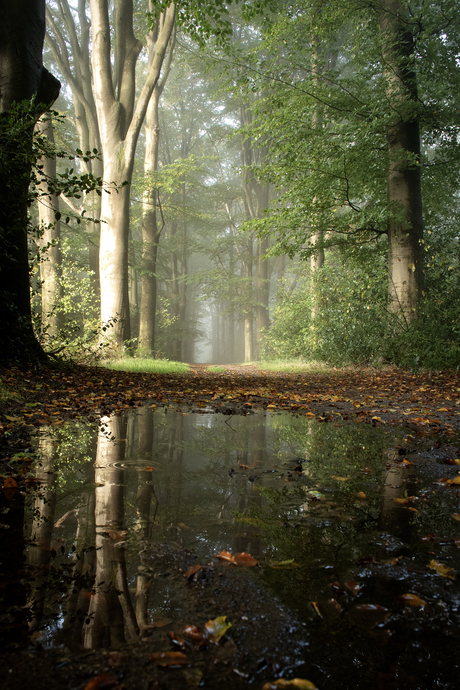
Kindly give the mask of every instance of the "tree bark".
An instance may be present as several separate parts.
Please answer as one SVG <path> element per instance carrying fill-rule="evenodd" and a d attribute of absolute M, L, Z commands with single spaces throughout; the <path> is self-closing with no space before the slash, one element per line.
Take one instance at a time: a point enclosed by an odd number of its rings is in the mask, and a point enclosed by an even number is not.
<path fill-rule="evenodd" d="M 164 224 L 161 218 L 159 223 L 160 202 L 158 188 L 152 187 L 144 192 L 143 203 L 142 232 L 143 241 L 142 256 L 142 269 L 139 338 L 139 346 L 144 354 L 149 356 L 154 354 L 155 346 L 155 337 L 157 294 L 157 278 L 156 274 L 157 266 L 158 247 Z M 146 138 L 144 164 L 144 174 L 147 178 L 158 170 L 159 139 L 160 132 L 158 108 L 160 99 L 170 72 L 175 40 L 175 30 L 171 36 L 167 60 L 161 80 L 155 85 L 147 110 L 145 122 L 145 134 Z M 149 53 L 149 67 L 154 58 L 156 41 L 159 29 L 158 22 L 156 28 L 147 35 L 147 41 Z M 153 9 L 152 1 L 149 1 L 149 11 Z"/>
<path fill-rule="evenodd" d="M 412 64 L 413 38 L 402 18 L 403 10 L 400 0 L 386 0 L 381 18 L 381 28 L 386 33 L 387 39 L 384 57 L 386 64 L 386 93 L 394 118 L 387 131 L 389 157 L 388 180 L 388 201 L 391 217 L 388 229 L 389 252 L 388 257 L 390 309 L 407 325 L 417 318 L 418 303 L 423 287 L 423 253 L 422 249 L 423 229 L 420 159 L 420 137 L 417 107 L 417 90 L 416 75 Z"/>
<path fill-rule="evenodd" d="M 55 8 L 47 7 L 47 27 L 46 40 L 57 64 L 72 92 L 75 116 L 74 121 L 78 136 L 80 149 L 84 154 L 95 149 L 101 152 L 101 147 L 95 102 L 93 94 L 90 52 L 90 24 L 87 14 L 87 0 L 79 0 L 76 10 L 77 22 L 67 0 L 61 0 Z M 96 300 L 100 301 L 99 276 L 99 224 L 101 199 L 95 191 L 85 195 L 81 210 L 86 210 L 87 218 L 94 219 L 87 222 L 89 269 L 91 273 L 91 284 Z M 103 167 L 101 158 L 85 160 L 81 157 L 80 164 L 83 173 L 91 173 L 96 177 L 102 177 Z"/>
<path fill-rule="evenodd" d="M 101 319 L 104 324 L 116 317 L 117 321 L 113 330 L 114 344 L 121 350 L 125 341 L 130 339 L 128 284 L 128 244 L 130 187 L 122 184 L 131 181 L 136 146 L 139 134 L 153 90 L 158 80 L 175 21 L 175 5 L 170 5 L 162 15 L 155 53 L 145 83 L 135 105 L 135 68 L 142 45 L 134 36 L 133 25 L 133 0 L 120 0 L 116 3 L 115 32 L 115 57 L 113 69 L 111 59 L 111 31 L 109 16 L 108 0 L 90 0 L 93 48 L 92 59 L 95 97 L 104 163 L 103 180 L 108 184 L 114 183 L 118 189 L 102 195 L 101 214 L 100 267 L 101 297 Z"/>
<path fill-rule="evenodd" d="M 32 162 L 31 153 L 33 128 L 36 121 L 48 106 L 52 104 L 59 94 L 60 84 L 42 65 L 42 53 L 45 30 L 45 0 L 19 0 L 3 4 L 0 28 L 0 116 L 6 129 L 2 141 L 0 168 L 0 292 L 2 296 L 0 303 L 0 358 L 4 360 L 19 359 L 46 359 L 44 354 L 34 335 L 31 318 L 27 232 L 28 224 L 28 189 Z M 13 122 L 6 124 L 13 104 L 31 100 L 35 96 L 36 107 L 24 118 L 17 114 L 13 114 Z M 9 136 L 12 128 L 16 130 L 14 136 Z"/>
<path fill-rule="evenodd" d="M 55 213 L 59 211 L 59 197 L 49 195 L 45 182 L 41 184 L 43 196 L 39 197 L 38 204 L 39 223 L 43 233 L 37 243 L 41 251 L 40 276 L 42 283 L 41 289 L 42 329 L 45 333 L 47 340 L 51 341 L 57 337 L 63 325 L 63 314 L 56 308 L 61 292 L 60 282 L 62 257 L 60 245 L 60 221 L 55 219 Z M 50 142 L 54 144 L 54 135 L 52 119 L 50 115 L 45 115 L 38 122 L 36 128 L 40 133 L 48 138 Z M 43 166 L 42 173 L 48 178 L 56 178 L 56 158 L 44 157 L 38 163 Z"/>

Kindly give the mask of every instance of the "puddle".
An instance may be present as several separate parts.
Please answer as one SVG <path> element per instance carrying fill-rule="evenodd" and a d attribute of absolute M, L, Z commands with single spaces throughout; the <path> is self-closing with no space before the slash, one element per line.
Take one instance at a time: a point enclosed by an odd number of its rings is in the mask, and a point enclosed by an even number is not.
<path fill-rule="evenodd" d="M 44 648 L 79 651 L 112 647 L 170 632 L 179 633 L 186 622 L 202 627 L 207 620 L 226 615 L 233 625 L 212 664 L 231 672 L 233 680 L 249 684 L 281 676 L 309 678 L 320 689 L 457 687 L 460 600 L 457 579 L 460 568 L 459 531 L 459 493 L 456 486 L 439 486 L 438 479 L 458 476 L 458 468 L 444 465 L 426 440 L 364 425 L 322 423 L 287 414 L 261 412 L 244 416 L 143 409 L 129 415 L 104 419 L 101 427 L 78 423 L 57 427 L 38 438 L 40 461 L 35 467 L 35 480 L 26 496 L 18 492 L 1 495 L 2 551 L 1 613 L 2 641 L 20 647 L 31 633 L 34 644 Z M 258 566 L 234 566 L 216 556 L 222 552 L 250 554 Z M 183 676 L 184 685 L 215 687 L 203 668 L 198 676 Z M 181 687 L 167 680 L 154 687 Z"/>

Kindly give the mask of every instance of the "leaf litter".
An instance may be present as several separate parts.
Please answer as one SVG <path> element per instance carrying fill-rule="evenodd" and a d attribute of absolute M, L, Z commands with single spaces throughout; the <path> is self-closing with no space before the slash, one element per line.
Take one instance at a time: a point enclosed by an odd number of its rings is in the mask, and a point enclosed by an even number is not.
<path fill-rule="evenodd" d="M 68 419 L 83 417 L 98 419 L 99 415 L 139 406 L 145 400 L 156 400 L 155 405 L 176 404 L 182 406 L 209 406 L 211 400 L 220 401 L 219 390 L 231 391 L 231 401 L 217 402 L 213 412 L 231 408 L 232 413 L 248 414 L 248 403 L 252 408 L 264 407 L 274 410 L 288 410 L 296 415 L 332 422 L 337 420 L 337 411 L 344 420 L 366 418 L 371 424 L 391 425 L 401 422 L 400 414 L 405 413 L 404 425 L 412 431 L 410 442 L 414 439 L 440 438 L 440 453 L 445 439 L 455 437 L 457 424 L 451 406 L 436 407 L 436 414 L 425 413 L 418 416 L 415 406 L 423 403 L 424 409 L 452 396 L 448 376 L 441 375 L 431 386 L 420 385 L 422 377 L 406 375 L 401 377 L 401 386 L 397 385 L 393 375 L 371 376 L 365 383 L 369 384 L 372 378 L 376 391 L 368 406 L 364 400 L 355 400 L 352 390 L 364 393 L 363 381 L 350 376 L 346 384 L 338 375 L 333 395 L 318 392 L 318 386 L 325 385 L 324 379 L 312 377 L 310 390 L 292 393 L 307 383 L 308 377 L 276 377 L 277 388 L 272 385 L 268 396 L 267 376 L 256 374 L 251 382 L 251 393 L 247 392 L 246 381 L 240 381 L 235 374 L 230 377 L 197 377 L 196 382 L 187 381 L 187 394 L 181 379 L 157 382 L 154 394 L 147 384 L 131 374 L 119 376 L 120 372 L 110 372 L 110 382 L 106 372 L 101 373 L 99 386 L 93 386 L 89 378 L 99 376 L 96 370 L 90 370 L 87 380 L 83 377 L 79 388 L 70 371 L 62 378 L 66 380 L 67 391 L 58 387 L 59 376 L 49 378 L 55 383 L 54 389 L 38 376 L 35 379 L 36 388 L 32 392 L 41 399 L 18 403 L 18 409 L 12 414 L 1 416 L 2 432 L 7 441 L 5 458 L 12 468 L 16 441 L 27 442 L 26 434 L 17 432 L 18 428 L 33 430 L 43 424 L 53 424 Z M 372 583 L 384 569 L 402 567 L 405 574 L 403 584 L 412 580 L 423 582 L 421 572 L 398 556 L 389 560 L 371 555 L 361 560 L 348 574 L 361 577 L 347 580 L 343 586 L 339 584 L 337 598 L 312 603 L 322 617 L 315 625 L 327 625 L 332 611 L 339 621 L 345 621 L 374 635 L 392 631 L 385 626 L 391 625 L 398 630 L 402 626 L 396 604 L 400 603 L 415 613 L 437 606 L 443 613 L 442 598 L 433 594 L 423 599 L 414 593 L 394 592 L 392 607 L 389 600 L 384 607 L 373 598 Z M 166 651 L 152 652 L 151 662 L 162 668 L 180 668 L 188 665 L 185 652 L 170 652 Z M 455 578 L 455 568 L 436 558 L 432 558 L 425 563 L 426 570 L 448 583 Z M 24 488 L 29 470 L 18 473 L 7 471 L 1 482 L 6 500 L 10 500 L 8 491 Z M 209 619 L 210 629 L 220 643 L 226 638 L 231 626 L 225 615 Z M 279 678 L 267 683 L 264 687 L 296 687 L 312 689 L 316 687 L 311 681 L 299 678 L 289 680 Z M 118 685 L 118 678 L 100 674 L 85 686 L 86 690 L 97 690 Z M 255 565 L 258 561 L 244 551 L 233 556 L 230 551 L 226 562 L 238 565 Z M 301 565 L 291 558 L 264 564 L 275 570 L 303 569 Z M 393 501 L 400 506 L 399 511 L 420 498 L 415 491 L 409 495 L 393 497 Z M 454 491 L 460 480 L 456 477 L 437 478 L 439 486 L 447 491 Z M 399 402 L 402 411 L 374 401 L 380 388 L 380 394 Z M 192 581 L 203 568 L 194 564 L 182 573 L 187 581 Z M 311 500 L 326 503 L 326 494 L 319 490 L 306 488 Z M 21 374 L 13 371 L 6 384 L 21 387 Z M 393 461 L 395 466 L 399 465 L 411 471 L 412 462 L 403 458 Z M 334 480 L 343 483 L 344 489 L 355 478 L 330 475 Z M 372 407 L 379 410 L 379 416 L 370 416 L 365 407 Z M 445 465 L 458 465 L 449 458 L 438 460 Z M 129 383 L 129 393 L 114 389 L 115 382 L 118 389 Z M 70 394 L 74 385 L 79 394 L 79 401 Z M 220 649 L 231 649 L 231 636 Z M 180 636 L 170 637 L 170 642 L 185 641 Z M 27 375 L 32 389 L 34 376 L 30 371 Z M 318 643 L 326 639 L 319 628 Z M 200 628 L 196 628 L 196 635 L 206 639 Z M 368 600 L 353 606 L 357 597 Z M 66 395 L 65 405 L 59 401 L 60 395 Z M 314 407 L 314 412 L 302 411 L 310 405 Z M 459 520 L 458 513 L 451 512 L 452 519 Z M 450 534 L 447 543 L 457 544 Z M 252 560 L 256 563 L 238 563 L 239 556 L 241 561 Z M 363 499 L 367 494 L 362 490 L 357 495 Z M 359 412 L 353 413 L 350 408 L 357 408 L 359 402 Z M 54 403 L 48 402 L 48 396 L 54 396 Z M 370 474 L 367 468 L 361 471 L 362 475 Z M 317 646 L 319 664 L 321 664 L 321 654 Z M 153 466 L 146 466 L 146 471 L 153 471 Z M 21 413 L 20 404 L 27 412 Z M 86 387 L 87 399 L 82 393 Z M 331 581 L 331 586 L 337 587 L 337 583 Z M 434 534 L 433 545 L 438 543 Z M 236 664 L 233 671 L 240 671 Z M 239 679 L 246 674 L 242 670 Z M 337 640 L 342 637 L 339 630 Z"/>

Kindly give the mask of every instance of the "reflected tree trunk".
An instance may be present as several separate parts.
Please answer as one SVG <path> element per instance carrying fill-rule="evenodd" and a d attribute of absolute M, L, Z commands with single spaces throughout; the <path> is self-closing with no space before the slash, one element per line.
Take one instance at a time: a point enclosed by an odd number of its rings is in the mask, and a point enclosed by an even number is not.
<path fill-rule="evenodd" d="M 90 620 L 85 630 L 84 641 L 85 648 L 98 648 L 104 646 L 116 646 L 137 638 L 138 628 L 128 588 L 126 573 L 125 552 L 122 543 L 127 533 L 123 530 L 124 512 L 124 471 L 121 466 L 124 459 L 126 423 L 118 417 L 102 419 L 105 428 L 99 430 L 95 470 L 95 515 L 96 537 L 96 565 L 95 592 L 91 599 L 88 615 Z"/>
<path fill-rule="evenodd" d="M 54 470 L 55 448 L 52 436 L 46 436 L 40 442 L 39 450 L 41 457 L 41 461 L 37 468 L 36 475 L 39 485 L 35 499 L 29 553 L 29 565 L 35 569 L 35 577 L 28 604 L 31 614 L 29 625 L 32 630 L 39 629 L 43 613 L 45 599 L 47 591 L 47 584 L 46 580 L 49 570 L 52 548 L 52 537 L 54 522 L 56 498 L 55 487 L 56 476 Z M 57 550 L 59 544 L 55 546 Z"/>
<path fill-rule="evenodd" d="M 75 539 L 75 552 L 73 558 L 73 580 L 67 592 L 66 610 L 62 630 L 64 643 L 72 649 L 81 645 L 83 625 L 88 613 L 95 573 L 96 565 L 95 536 L 95 507 L 94 484 L 94 467 L 91 463 L 85 466 L 85 487 L 81 495 L 81 502 L 76 512 L 77 524 Z"/>
<path fill-rule="evenodd" d="M 144 541 L 149 538 L 151 529 L 151 511 L 152 497 L 156 498 L 153 485 L 153 471 L 138 471 L 138 484 L 136 504 L 137 520 L 136 528 L 140 539 L 140 547 Z M 139 462 L 148 467 L 152 465 L 152 451 L 154 439 L 154 414 L 148 407 L 143 407 L 137 415 L 138 425 L 138 450 L 137 455 Z M 152 578 L 151 574 L 140 568 L 137 575 L 136 588 L 136 602 L 135 607 L 137 623 L 141 632 L 147 628 L 150 622 L 148 614 L 148 605 Z"/>

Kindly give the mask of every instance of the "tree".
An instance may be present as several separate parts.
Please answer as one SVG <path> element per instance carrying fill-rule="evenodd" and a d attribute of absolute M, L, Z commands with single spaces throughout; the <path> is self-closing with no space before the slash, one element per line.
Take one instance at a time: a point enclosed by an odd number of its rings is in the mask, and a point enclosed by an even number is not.
<path fill-rule="evenodd" d="M 333 245 L 360 248 L 382 237 L 388 241 L 388 307 L 398 315 L 399 327 L 404 329 L 416 317 L 423 286 L 422 240 L 423 242 L 422 203 L 423 176 L 431 166 L 438 165 L 438 174 L 452 190 L 459 184 L 457 157 L 460 116 L 453 106 L 459 85 L 459 21 L 455 3 L 409 4 L 402 2 L 305 3 L 301 0 L 280 12 L 265 35 L 256 68 L 244 74 L 251 90 L 265 86 L 266 97 L 262 98 L 251 129 L 253 137 L 269 137 L 270 157 L 262 167 L 279 192 L 278 206 L 268 218 L 257 223 L 259 229 L 277 233 L 278 251 L 307 258 Z"/>
<path fill-rule="evenodd" d="M 56 338 L 63 324 L 62 314 L 56 307 L 61 291 L 60 278 L 61 272 L 60 221 L 55 219 L 59 214 L 59 197 L 48 193 L 47 180 L 56 178 L 56 156 L 43 155 L 37 164 L 42 167 L 43 177 L 39 186 L 41 194 L 38 205 L 39 227 L 39 235 L 37 242 L 39 249 L 41 292 L 41 308 L 42 318 L 41 325 L 49 339 Z M 36 128 L 42 136 L 46 136 L 54 147 L 54 133 L 51 115 L 44 115 L 38 122 Z"/>
<path fill-rule="evenodd" d="M 48 3 L 46 11 L 47 20 L 46 41 L 59 70 L 72 93 L 74 113 L 74 122 L 78 137 L 80 150 L 85 153 L 89 151 L 101 150 L 96 108 L 92 85 L 90 42 L 90 23 L 87 13 L 88 0 L 79 0 L 76 9 L 70 6 L 67 0 L 62 0 L 58 2 Z M 99 297 L 99 236 L 100 196 L 94 192 L 85 196 L 80 212 L 85 210 L 91 219 L 85 224 L 89 245 L 89 268 L 91 272 L 94 293 Z M 96 177 L 102 177 L 103 168 L 101 156 L 92 157 L 84 156 L 80 161 L 82 173 L 92 174 Z"/>
<path fill-rule="evenodd" d="M 143 87 L 135 105 L 135 91 L 136 87 L 135 70 L 142 45 L 133 33 L 133 0 L 118 0 L 114 7 L 113 40 L 111 34 L 108 0 L 90 0 L 91 22 L 93 47 L 92 58 L 94 89 L 104 163 L 103 177 L 106 182 L 115 182 L 119 187 L 117 193 L 103 194 L 101 209 L 100 268 L 101 300 L 101 318 L 103 323 L 117 317 L 114 335 L 117 347 L 122 348 L 125 341 L 130 339 L 128 284 L 128 249 L 130 189 L 126 183 L 131 181 L 137 142 L 151 96 L 159 77 L 175 21 L 175 4 L 169 5 L 159 19 L 155 52 Z M 113 66 L 111 54 L 112 44 L 115 48 Z"/>
<path fill-rule="evenodd" d="M 144 175 L 148 184 L 150 178 L 150 187 L 144 191 L 143 198 L 142 233 L 143 237 L 142 252 L 142 288 L 140 310 L 139 335 L 139 346 L 144 353 L 149 355 L 154 354 L 157 299 L 157 260 L 160 237 L 164 226 L 164 221 L 161 216 L 161 208 L 158 188 L 153 185 L 151 178 L 158 170 L 159 140 L 160 136 L 159 113 L 159 102 L 170 71 L 175 41 L 175 30 L 171 36 L 167 60 L 161 79 L 155 86 L 147 110 L 145 124 L 146 139 L 144 163 Z M 150 31 L 147 36 L 149 68 L 154 58 L 158 31 L 161 27 L 157 24 L 154 31 Z M 152 2 L 148 6 L 152 10 Z"/>
<path fill-rule="evenodd" d="M 32 146 L 33 128 L 35 123 L 48 106 L 52 104 L 59 94 L 60 84 L 42 65 L 42 55 L 45 27 L 45 0 L 19 0 L 13 3 L 7 3 L 3 9 L 0 30 L 0 248 L 0 292 L 2 296 L 0 307 L 0 359 L 44 359 L 44 354 L 34 335 L 31 320 L 27 234 L 28 224 L 28 190 L 33 159 Z"/>

